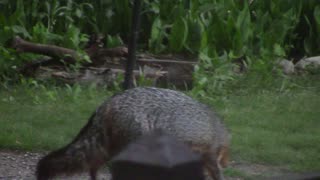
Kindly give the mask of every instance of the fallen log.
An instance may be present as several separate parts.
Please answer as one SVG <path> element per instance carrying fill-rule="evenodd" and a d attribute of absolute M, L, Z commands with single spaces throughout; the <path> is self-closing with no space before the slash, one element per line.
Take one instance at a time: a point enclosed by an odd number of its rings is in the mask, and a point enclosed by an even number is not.
<path fill-rule="evenodd" d="M 84 59 L 78 52 L 74 50 L 53 45 L 42 44 L 29 42 L 17 36 L 13 41 L 13 47 L 19 52 L 32 53 L 49 56 L 55 58 L 64 60 L 66 64 L 72 64 L 79 60 Z M 92 62 L 87 65 L 102 65 L 106 63 L 106 58 L 115 57 L 120 57 L 115 59 L 116 63 L 113 63 L 123 66 L 126 62 L 126 58 L 128 54 L 128 50 L 126 47 L 104 48 L 99 48 L 95 47 L 93 48 L 89 48 L 84 50 L 90 58 Z M 137 58 L 137 62 L 138 66 L 158 64 L 164 67 L 169 66 L 172 64 L 180 65 L 193 66 L 198 63 L 194 61 L 188 61 L 172 59 L 163 59 L 155 58 L 151 56 L 147 57 L 139 56 L 138 54 Z M 114 62 L 110 62 L 111 64 Z"/>
<path fill-rule="evenodd" d="M 16 36 L 13 41 L 13 45 L 12 43 L 13 48 L 17 50 L 19 52 L 27 52 L 32 53 L 49 56 L 51 57 L 62 58 L 66 60 L 67 62 L 70 61 L 69 63 L 75 63 L 75 60 L 80 58 L 77 52 L 73 50 L 57 46 L 53 45 L 49 45 L 36 43 L 29 42 L 24 40 L 18 36 Z"/>
<path fill-rule="evenodd" d="M 44 67 L 40 67 L 39 72 L 42 76 L 37 76 L 42 78 L 43 79 L 53 78 L 65 83 L 72 84 L 76 83 L 85 84 L 91 84 L 93 83 L 99 85 L 105 85 L 109 86 L 112 85 L 119 75 L 123 74 L 126 72 L 122 69 L 117 69 L 101 68 L 91 67 L 83 69 L 77 72 L 69 72 L 61 69 L 57 69 L 59 70 Z M 137 70 L 134 70 L 133 74 L 135 79 L 137 79 L 142 76 L 153 81 L 154 85 L 156 85 L 157 80 L 162 77 L 166 76 L 167 72 L 165 71 L 145 71 L 145 72 Z"/>
<path fill-rule="evenodd" d="M 19 52 L 26 53 L 33 53 L 52 57 L 57 59 L 60 60 L 62 59 L 66 64 L 73 64 L 77 62 L 79 60 L 85 60 L 84 56 L 78 52 L 74 50 L 53 45 L 42 44 L 29 42 L 25 40 L 24 40 L 18 36 L 16 36 L 13 41 L 12 46 L 15 49 Z M 128 51 L 126 47 L 118 47 L 114 48 L 89 48 L 84 50 L 84 52 L 88 55 L 92 62 L 87 64 L 100 64 L 100 63 L 96 61 L 101 59 L 98 57 L 115 57 L 117 56 L 122 57 L 126 57 L 128 52 L 126 51 Z"/>
<path fill-rule="evenodd" d="M 186 65 L 193 66 L 197 64 L 197 62 L 191 61 L 174 60 L 168 59 L 156 59 L 152 58 L 152 59 L 143 58 L 139 58 L 138 61 L 139 64 L 143 65 L 156 64 L 160 64 L 164 66 L 169 66 L 173 64 L 180 65 Z"/>
<path fill-rule="evenodd" d="M 159 80 L 163 86 L 167 86 L 173 84 L 174 86 L 183 88 L 192 86 L 192 77 L 193 67 L 198 63 L 195 61 L 186 61 L 175 58 L 171 59 L 171 57 L 158 56 L 139 54 L 137 57 L 137 64 L 134 70 L 134 77 L 144 75 L 145 77 L 154 79 L 155 81 Z M 35 53 L 43 55 L 50 56 L 51 58 L 46 57 L 36 61 L 27 63 L 19 69 L 22 74 L 29 76 L 36 76 L 36 70 L 43 67 L 53 67 L 62 66 L 59 69 L 67 70 L 66 65 L 74 64 L 78 59 L 76 58 L 82 58 L 81 54 L 74 50 L 60 47 L 53 45 L 40 44 L 29 42 L 18 37 L 16 37 L 13 42 L 13 46 L 17 51 L 22 52 Z M 106 48 L 102 48 L 98 46 L 92 46 L 84 50 L 90 58 L 92 62 L 87 62 L 81 67 L 94 67 L 111 69 L 110 74 L 124 73 L 124 68 L 126 63 L 128 51 L 126 47 Z M 68 79 L 67 81 L 84 80 L 78 77 L 86 77 L 83 73 L 75 78 Z M 51 77 L 63 79 L 60 73 L 57 73 Z M 47 71 L 39 71 L 40 72 L 44 72 L 44 76 L 38 73 L 42 77 L 48 77 Z M 94 82 L 94 78 L 88 78 L 90 79 Z M 151 73 L 147 71 L 151 69 Z M 154 72 L 162 72 L 159 74 Z"/>

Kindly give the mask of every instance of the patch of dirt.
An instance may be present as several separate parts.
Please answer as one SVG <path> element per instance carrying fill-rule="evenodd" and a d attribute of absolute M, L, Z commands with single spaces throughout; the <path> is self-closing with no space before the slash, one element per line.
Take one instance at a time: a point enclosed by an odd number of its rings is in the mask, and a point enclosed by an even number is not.
<path fill-rule="evenodd" d="M 0 180 L 30 180 L 35 179 L 34 172 L 38 161 L 45 153 L 32 152 L 28 152 L 12 151 L 0 150 Z M 290 175 L 293 176 L 298 175 L 290 172 L 284 168 L 278 167 L 269 166 L 260 164 L 253 164 L 241 162 L 231 162 L 230 167 L 235 170 L 239 171 L 243 173 L 249 177 L 278 177 Z M 110 176 L 109 172 L 106 168 L 102 168 L 99 173 L 99 180 L 110 180 Z M 69 177 L 59 177 L 59 179 L 72 180 L 89 179 L 88 174 L 80 174 L 80 175 Z M 226 177 L 225 180 L 240 180 L 245 179 L 242 177 Z"/>
<path fill-rule="evenodd" d="M 230 167 L 245 174 L 247 177 L 251 177 L 254 179 L 261 177 L 259 178 L 274 179 L 271 177 L 276 177 L 285 176 L 288 174 L 293 174 L 293 172 L 291 172 L 285 168 L 283 167 L 266 165 L 260 164 L 256 164 L 244 162 L 234 162 L 234 161 L 230 163 Z M 242 179 L 240 178 L 234 178 L 237 179 Z"/>
<path fill-rule="evenodd" d="M 1 150 L 0 153 L 0 180 L 34 180 L 35 178 L 34 174 L 35 172 L 36 165 L 38 161 L 45 153 L 27 152 L 13 151 L 9 151 Z M 90 179 L 88 175 L 84 173 L 76 176 L 68 177 L 60 177 L 56 179 L 72 180 L 89 179 Z M 107 169 L 101 169 L 99 173 L 99 180 L 109 180 L 110 178 L 110 174 L 109 174 Z"/>

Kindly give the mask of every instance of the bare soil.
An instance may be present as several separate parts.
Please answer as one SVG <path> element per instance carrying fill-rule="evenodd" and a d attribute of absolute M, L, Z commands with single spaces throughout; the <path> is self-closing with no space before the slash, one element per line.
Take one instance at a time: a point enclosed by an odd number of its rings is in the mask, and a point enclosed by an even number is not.
<path fill-rule="evenodd" d="M 35 178 L 34 174 L 35 172 L 36 165 L 38 161 L 45 153 L 35 152 L 29 152 L 11 151 L 1 150 L 0 153 L 0 180 L 34 180 Z M 70 180 L 74 180 L 89 179 L 89 176 L 86 174 L 80 174 L 80 175 L 69 177 L 60 177 L 56 179 Z M 99 172 L 99 180 L 108 180 L 110 179 L 110 175 L 106 169 L 101 169 L 101 172 Z"/>
<path fill-rule="evenodd" d="M 46 153 L 34 152 L 22 152 L 18 151 L 0 150 L 0 180 L 30 180 L 35 179 L 34 173 L 37 161 Z M 254 164 L 239 162 L 231 162 L 230 165 L 231 168 L 245 174 L 247 178 L 248 177 L 263 177 L 273 177 L 271 176 L 277 177 L 282 176 L 286 174 L 294 174 L 283 168 L 276 167 L 259 164 Z M 99 180 L 109 180 L 111 176 L 110 175 L 108 170 L 104 168 L 100 170 L 99 175 Z M 80 174 L 80 175 L 69 177 L 59 177 L 58 179 L 74 180 L 85 179 L 90 179 L 86 174 Z M 226 177 L 227 180 L 236 180 L 247 179 L 242 177 Z"/>

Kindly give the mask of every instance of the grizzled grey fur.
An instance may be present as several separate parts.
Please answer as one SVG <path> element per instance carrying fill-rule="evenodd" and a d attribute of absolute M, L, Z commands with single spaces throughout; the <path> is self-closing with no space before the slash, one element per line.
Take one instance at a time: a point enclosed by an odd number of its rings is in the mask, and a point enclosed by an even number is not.
<path fill-rule="evenodd" d="M 217 114 L 205 105 L 180 92 L 166 89 L 156 88 L 134 88 L 115 95 L 110 98 L 101 105 L 91 117 L 86 125 L 72 142 L 66 146 L 56 151 L 50 153 L 39 161 L 37 168 L 37 178 L 42 180 L 64 174 L 69 175 L 79 172 L 88 171 L 92 179 L 96 179 L 97 170 L 125 147 L 128 143 L 153 130 L 160 129 L 169 135 L 173 136 L 189 145 L 194 152 L 198 152 L 202 155 L 204 167 L 211 178 L 217 180 L 223 179 L 221 168 L 226 165 L 228 158 L 228 151 L 230 138 L 227 130 Z"/>

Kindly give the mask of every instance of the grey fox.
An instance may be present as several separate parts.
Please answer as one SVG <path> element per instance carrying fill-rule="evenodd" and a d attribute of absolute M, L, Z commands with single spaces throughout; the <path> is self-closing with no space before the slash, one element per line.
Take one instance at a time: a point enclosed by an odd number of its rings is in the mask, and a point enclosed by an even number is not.
<path fill-rule="evenodd" d="M 195 152 L 199 153 L 203 159 L 204 167 L 209 176 L 216 180 L 223 179 L 221 168 L 226 166 L 228 159 L 228 151 L 230 138 L 229 133 L 216 113 L 211 110 L 205 105 L 180 92 L 166 89 L 142 87 L 127 90 L 113 96 L 103 103 L 93 114 L 86 125 L 82 128 L 80 132 L 71 143 L 62 148 L 50 153 L 39 161 L 37 165 L 36 174 L 38 180 L 43 180 L 62 175 L 71 175 L 79 172 L 88 171 L 91 179 L 95 180 L 97 175 L 97 170 L 118 153 L 130 142 L 145 134 L 154 130 L 159 129 L 171 136 L 186 143 Z"/>

